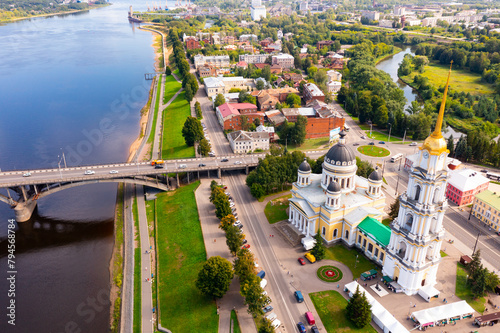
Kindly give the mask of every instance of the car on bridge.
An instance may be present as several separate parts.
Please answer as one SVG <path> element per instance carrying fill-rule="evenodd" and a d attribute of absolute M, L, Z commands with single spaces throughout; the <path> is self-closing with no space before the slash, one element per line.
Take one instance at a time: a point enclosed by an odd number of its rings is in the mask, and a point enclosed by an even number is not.
<path fill-rule="evenodd" d="M 242 162 L 240 161 L 235 161 L 234 164 L 237 165 L 242 164 Z"/>
<path fill-rule="evenodd" d="M 186 164 L 183 164 L 179 165 L 180 170 L 181 169 L 183 169 L 187 168 L 187 165 Z"/>
<path fill-rule="evenodd" d="M 23 174 L 23 177 L 30 177 L 31 176 L 31 172 L 27 172 Z"/>
<path fill-rule="evenodd" d="M 95 174 L 95 171 L 91 170 L 86 170 L 84 174 L 87 175 L 91 175 Z"/>
<path fill-rule="evenodd" d="M 113 174 L 118 174 L 118 171 L 116 170 L 112 170 L 108 173 Z"/>
<path fill-rule="evenodd" d="M 199 167 L 204 167 L 207 165 L 203 163 L 201 163 L 200 162 Z"/>
<path fill-rule="evenodd" d="M 220 161 L 222 162 L 226 162 L 230 161 L 226 158 L 225 158 Z"/>

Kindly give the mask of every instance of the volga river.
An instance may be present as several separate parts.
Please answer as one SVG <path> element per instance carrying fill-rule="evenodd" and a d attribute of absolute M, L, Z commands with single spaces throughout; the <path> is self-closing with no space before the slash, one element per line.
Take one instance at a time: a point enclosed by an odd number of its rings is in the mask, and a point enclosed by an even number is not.
<path fill-rule="evenodd" d="M 135 0 L 113 0 L 112 6 L 81 13 L 25 20 L 0 26 L 0 170 L 58 167 L 63 152 L 68 166 L 126 161 L 129 147 L 139 132 L 139 112 L 147 99 L 151 81 L 144 80 L 144 74 L 154 71 L 154 56 L 151 33 L 139 30 L 127 21 L 128 5 L 134 5 L 134 9 L 145 10 L 147 2 Z M 6 241 L 8 219 L 14 218 L 14 213 L 5 203 L 0 203 L 0 332 L 107 332 L 109 328 L 109 267 L 113 243 L 113 222 L 117 187 L 113 184 L 94 184 L 60 192 L 38 201 L 38 208 L 31 221 L 19 225 L 16 234 L 15 267 L 17 271 L 14 297 L 8 297 Z M 8 302 L 15 299 L 16 312 L 15 326 L 7 324 Z"/>

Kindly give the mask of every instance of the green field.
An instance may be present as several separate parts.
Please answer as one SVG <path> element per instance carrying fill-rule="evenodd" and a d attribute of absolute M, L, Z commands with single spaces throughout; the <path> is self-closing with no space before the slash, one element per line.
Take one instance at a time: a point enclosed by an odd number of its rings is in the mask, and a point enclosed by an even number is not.
<path fill-rule="evenodd" d="M 182 128 L 187 117 L 191 115 L 190 105 L 185 99 L 184 92 L 181 92 L 173 102 L 164 110 L 163 117 L 163 129 L 161 153 L 162 158 L 165 159 L 190 158 L 195 156 L 195 152 L 194 147 L 187 146 L 182 135 Z"/>
<path fill-rule="evenodd" d="M 345 309 L 348 303 L 348 301 L 337 291 L 329 290 L 331 291 L 326 291 L 311 293 L 309 295 L 321 320 L 324 325 L 326 330 L 328 333 L 341 332 L 357 332 L 376 333 L 377 331 L 370 325 L 366 326 L 365 328 L 359 329 L 355 327 L 354 323 L 347 319 L 345 315 Z"/>
<path fill-rule="evenodd" d="M 358 124 L 361 129 L 366 131 L 366 135 L 370 138 L 377 141 L 389 141 L 388 138 L 389 131 L 387 129 L 386 132 L 381 132 L 377 130 L 375 130 L 375 127 L 372 127 L 372 133 L 370 136 L 370 125 L 364 124 Z M 390 143 L 391 142 L 403 141 L 402 140 L 402 138 L 397 137 L 393 135 L 391 135 Z"/>
<path fill-rule="evenodd" d="M 450 89 L 454 91 L 469 93 L 474 95 L 493 94 L 494 90 L 493 85 L 481 82 L 481 75 L 466 70 L 452 69 L 450 80 Z M 443 65 L 434 63 L 430 63 L 429 65 L 425 66 L 424 71 L 421 75 L 428 78 L 431 84 L 436 88 L 443 86 L 445 86 L 449 70 L 449 65 Z M 401 78 L 406 82 L 412 83 L 415 75 L 420 74 L 415 71 L 409 75 Z"/>
<path fill-rule="evenodd" d="M 276 192 L 265 195 L 258 199 L 259 202 L 261 202 L 265 201 L 265 199 L 271 196 L 273 196 L 277 194 L 289 192 L 291 190 L 292 186 L 291 185 L 288 185 L 284 186 L 285 190 L 278 192 Z"/>
<path fill-rule="evenodd" d="M 385 157 L 390 155 L 390 151 L 382 147 L 380 147 L 373 145 L 367 145 L 365 146 L 361 146 L 357 148 L 358 151 L 363 154 L 368 156 L 377 157 Z"/>
<path fill-rule="evenodd" d="M 142 283 L 141 274 L 141 247 L 134 249 L 134 304 L 133 309 L 134 307 L 133 324 L 133 333 L 142 333 L 142 328 L 141 297 L 141 287 Z"/>
<path fill-rule="evenodd" d="M 272 224 L 284 220 L 288 219 L 288 215 L 286 211 L 289 206 L 288 199 L 293 195 L 289 194 L 284 196 L 274 199 L 268 202 L 264 210 L 266 216 L 269 223 Z"/>
<path fill-rule="evenodd" d="M 324 138 L 320 138 L 306 139 L 304 143 L 300 146 L 298 146 L 290 144 L 287 145 L 287 149 L 290 151 L 301 150 L 301 151 L 321 148 L 328 148 L 329 146 L 329 138 L 327 137 L 322 137 Z"/>
<path fill-rule="evenodd" d="M 157 276 L 160 323 L 173 332 L 218 332 L 218 318 L 216 304 L 214 300 L 204 297 L 194 285 L 199 271 L 206 260 L 206 252 L 195 199 L 194 192 L 200 183 L 198 181 L 186 186 L 182 187 L 173 192 L 165 192 L 157 195 L 157 230 L 156 234 L 157 258 Z"/>
<path fill-rule="evenodd" d="M 485 303 L 486 301 L 484 297 L 481 297 L 475 300 L 469 286 L 467 286 L 467 272 L 464 267 L 461 263 L 457 263 L 457 269 L 456 284 L 455 295 L 461 299 L 467 301 L 468 304 L 478 312 L 481 314 L 485 311 Z"/>
<path fill-rule="evenodd" d="M 170 100 L 181 87 L 181 83 L 177 82 L 173 76 L 169 75 L 170 76 L 166 76 L 164 91 L 163 105 L 168 103 Z"/>
<path fill-rule="evenodd" d="M 377 267 L 362 254 L 358 252 L 354 249 L 349 249 L 340 244 L 338 244 L 331 247 L 327 248 L 325 259 L 335 260 L 344 264 L 349 267 L 353 275 L 354 279 L 359 278 L 361 273 L 373 269 Z M 357 257 L 357 264 L 356 261 L 356 255 Z"/>

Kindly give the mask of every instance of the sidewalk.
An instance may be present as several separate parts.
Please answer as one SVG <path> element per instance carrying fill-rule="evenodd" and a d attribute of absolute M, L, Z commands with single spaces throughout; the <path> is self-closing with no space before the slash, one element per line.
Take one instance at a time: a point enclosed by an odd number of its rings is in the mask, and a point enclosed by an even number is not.
<path fill-rule="evenodd" d="M 215 209 L 213 205 L 209 200 L 210 192 L 210 183 L 212 179 L 203 179 L 195 194 L 203 235 L 205 245 L 208 258 L 212 256 L 220 256 L 228 260 L 233 264 L 234 258 L 230 253 L 225 240 L 225 233 L 218 227 L 219 221 L 215 215 Z M 219 333 L 230 333 L 230 314 L 233 309 L 237 312 L 240 328 L 243 333 L 255 333 L 257 330 L 253 318 L 247 311 L 247 307 L 244 303 L 243 297 L 239 293 L 240 286 L 239 281 L 237 276 L 235 276 L 228 292 L 223 298 L 217 301 L 217 305 L 219 310 Z"/>

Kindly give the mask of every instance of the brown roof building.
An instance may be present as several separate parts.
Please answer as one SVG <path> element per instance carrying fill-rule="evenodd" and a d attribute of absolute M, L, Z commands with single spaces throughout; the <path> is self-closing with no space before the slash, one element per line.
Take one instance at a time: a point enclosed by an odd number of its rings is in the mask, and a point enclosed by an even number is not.
<path fill-rule="evenodd" d="M 196 38 L 194 37 L 188 37 L 185 42 L 186 46 L 186 48 L 190 50 L 194 49 L 198 49 L 201 48 L 200 44 Z"/>
<path fill-rule="evenodd" d="M 270 69 L 272 74 L 281 74 L 282 72 L 282 67 L 277 64 L 273 64 L 275 65 L 272 65 Z"/>
<path fill-rule="evenodd" d="M 225 103 L 216 108 L 216 114 L 220 123 L 224 130 L 233 130 L 235 131 L 242 130 L 242 115 L 246 116 L 249 123 L 253 122 L 258 117 L 262 124 L 264 121 L 264 113 L 257 111 L 257 106 L 253 104 L 249 103 Z"/>

